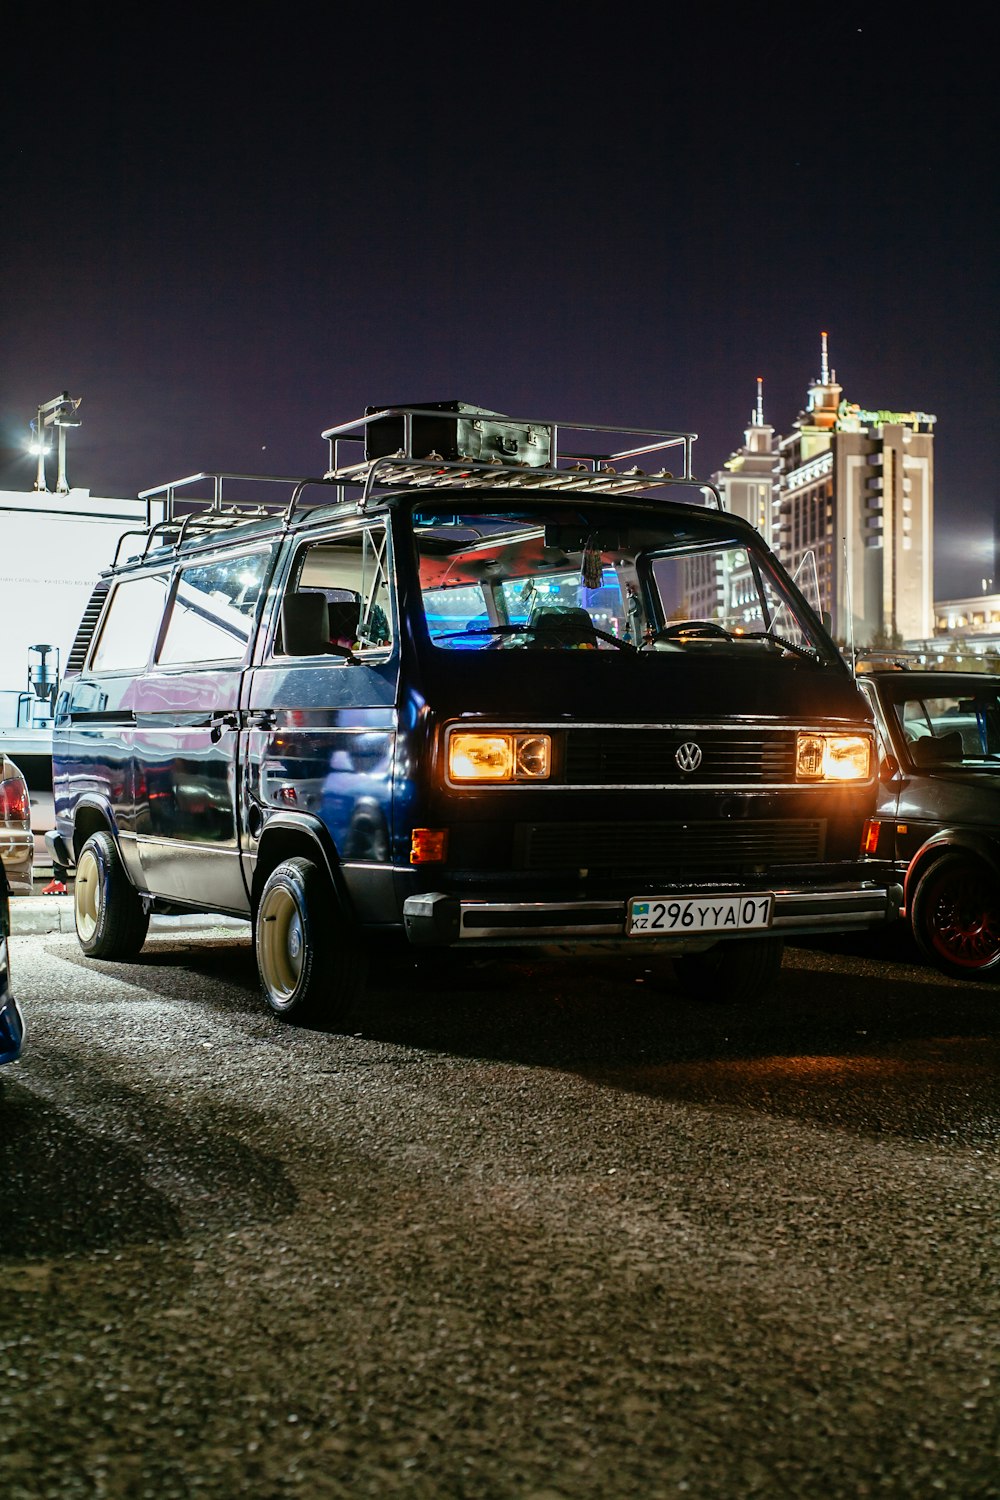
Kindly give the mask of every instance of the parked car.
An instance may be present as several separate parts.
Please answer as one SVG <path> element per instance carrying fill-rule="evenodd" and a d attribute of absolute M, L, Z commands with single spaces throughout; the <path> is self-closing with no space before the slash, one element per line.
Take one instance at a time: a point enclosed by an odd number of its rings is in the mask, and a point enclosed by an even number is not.
<path fill-rule="evenodd" d="M 24 1032 L 23 1019 L 10 987 L 9 957 L 7 940 L 10 930 L 9 888 L 3 861 L 0 859 L 0 1065 L 15 1061 L 20 1054 Z"/>
<path fill-rule="evenodd" d="M 0 857 L 6 870 L 8 883 L 13 894 L 31 894 L 33 878 L 34 840 L 31 825 L 31 813 L 29 793 L 25 778 L 19 768 L 7 755 L 0 751 Z"/>
<path fill-rule="evenodd" d="M 891 857 L 904 881 L 904 912 L 921 952 L 946 975 L 969 979 L 1000 978 L 1000 675 L 881 667 L 859 674 L 859 683 L 875 710 L 881 753 L 880 793 L 871 842 L 879 855 Z"/>
<path fill-rule="evenodd" d="M 773 983 L 786 937 L 878 926 L 896 917 L 902 893 L 888 862 L 862 854 L 862 832 L 877 803 L 874 717 L 822 621 L 751 525 L 724 510 L 719 494 L 691 477 L 691 434 L 632 432 L 623 452 L 609 451 L 608 430 L 514 420 L 455 402 L 432 408 L 370 409 L 363 419 L 329 430 L 330 472 L 277 493 L 265 476 L 193 476 L 163 489 L 186 513 L 158 524 L 99 579 L 68 658 L 53 728 L 54 864 L 75 869 L 74 908 L 79 943 L 91 958 L 128 960 L 142 949 L 151 911 L 214 911 L 252 918 L 262 991 L 274 1013 L 342 1024 L 362 991 L 367 954 L 394 943 L 434 949 L 544 948 L 665 954 L 684 988 L 719 999 L 750 999 Z M 684 478 L 640 472 L 633 458 L 680 449 Z M 216 498 L 194 507 L 180 487 L 209 483 Z M 221 505 L 235 487 L 249 486 L 251 508 Z"/>

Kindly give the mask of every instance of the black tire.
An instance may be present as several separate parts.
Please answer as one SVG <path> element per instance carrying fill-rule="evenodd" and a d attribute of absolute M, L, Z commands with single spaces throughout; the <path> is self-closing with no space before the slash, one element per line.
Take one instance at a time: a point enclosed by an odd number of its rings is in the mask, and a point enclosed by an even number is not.
<path fill-rule="evenodd" d="M 83 952 L 89 957 L 112 960 L 134 959 L 142 949 L 148 931 L 149 915 L 138 893 L 129 881 L 113 838 L 108 831 L 98 831 L 86 840 L 78 858 L 74 880 L 74 914 L 77 937 Z"/>
<path fill-rule="evenodd" d="M 942 856 L 924 872 L 917 884 L 911 908 L 911 925 L 915 940 L 923 955 L 944 974 L 961 979 L 983 980 L 1000 978 L 1000 880 L 988 864 L 972 855 L 957 851 Z"/>
<path fill-rule="evenodd" d="M 269 875 L 261 891 L 254 922 L 254 944 L 263 996 L 270 1009 L 282 1018 L 319 1021 L 342 1026 L 349 1021 L 363 993 L 368 962 L 362 944 L 342 917 L 327 875 L 309 859 L 295 856 L 278 865 Z"/>
<path fill-rule="evenodd" d="M 783 958 L 784 942 L 782 938 L 762 937 L 718 944 L 705 952 L 682 955 L 673 960 L 676 977 L 682 988 L 694 999 L 715 1003 L 749 1003 L 761 998 L 778 977 Z"/>

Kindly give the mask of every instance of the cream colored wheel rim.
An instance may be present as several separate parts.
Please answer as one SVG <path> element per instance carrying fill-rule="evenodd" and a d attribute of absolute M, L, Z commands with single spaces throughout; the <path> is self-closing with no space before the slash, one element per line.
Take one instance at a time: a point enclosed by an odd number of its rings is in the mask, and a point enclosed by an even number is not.
<path fill-rule="evenodd" d="M 101 877 L 100 870 L 96 859 L 90 850 L 85 850 L 80 857 L 74 881 L 74 904 L 76 929 L 81 940 L 90 941 L 96 930 L 100 911 Z"/>
<path fill-rule="evenodd" d="M 258 949 L 260 968 L 265 985 L 272 999 L 279 1004 L 287 1003 L 294 995 L 302 974 L 305 944 L 301 916 L 297 903 L 285 889 L 278 887 L 264 895 L 258 914 Z"/>

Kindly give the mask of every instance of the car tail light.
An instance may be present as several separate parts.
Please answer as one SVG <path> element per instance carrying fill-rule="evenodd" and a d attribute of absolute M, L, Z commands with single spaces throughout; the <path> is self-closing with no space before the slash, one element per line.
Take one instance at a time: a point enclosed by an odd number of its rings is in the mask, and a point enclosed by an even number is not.
<path fill-rule="evenodd" d="M 0 780 L 0 821 L 9 822 L 27 822 L 30 816 L 28 790 L 22 778 Z"/>

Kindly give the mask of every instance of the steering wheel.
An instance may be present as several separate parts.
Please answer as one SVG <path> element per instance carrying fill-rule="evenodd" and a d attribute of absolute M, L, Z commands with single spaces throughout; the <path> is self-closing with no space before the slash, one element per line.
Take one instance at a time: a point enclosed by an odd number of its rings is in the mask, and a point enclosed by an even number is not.
<path fill-rule="evenodd" d="M 686 637 L 697 638 L 717 638 L 731 640 L 729 632 L 723 627 L 714 622 L 705 620 L 688 620 L 674 623 L 666 627 L 658 633 L 657 639 L 666 640 L 682 639 Z"/>

